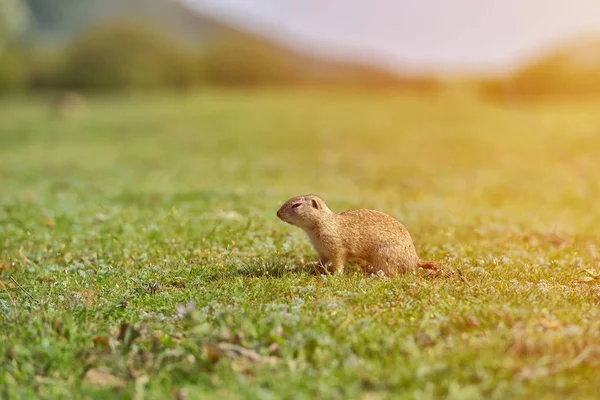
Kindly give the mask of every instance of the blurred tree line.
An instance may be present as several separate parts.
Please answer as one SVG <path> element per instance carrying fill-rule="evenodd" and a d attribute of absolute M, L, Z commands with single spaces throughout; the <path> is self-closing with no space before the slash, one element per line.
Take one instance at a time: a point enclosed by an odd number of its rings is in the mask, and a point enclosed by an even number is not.
<path fill-rule="evenodd" d="M 396 75 L 378 68 L 341 63 L 300 55 L 266 40 L 233 32 L 220 36 L 202 48 L 195 48 L 176 39 L 148 24 L 137 21 L 122 20 L 96 26 L 85 30 L 65 47 L 41 50 L 26 46 L 18 46 L 5 36 L 7 44 L 0 53 L 0 91 L 21 89 L 48 90 L 56 89 L 103 90 L 156 89 L 160 88 L 185 89 L 205 85 L 295 85 L 330 84 L 372 86 L 401 86 L 421 90 L 432 90 L 438 87 L 434 79 L 402 79 Z"/>

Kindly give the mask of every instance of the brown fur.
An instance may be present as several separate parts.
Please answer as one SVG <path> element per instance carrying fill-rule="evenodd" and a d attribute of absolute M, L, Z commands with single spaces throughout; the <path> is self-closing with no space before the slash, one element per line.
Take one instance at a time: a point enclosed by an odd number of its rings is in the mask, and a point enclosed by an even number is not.
<path fill-rule="evenodd" d="M 412 271 L 419 267 L 439 273 L 442 269 L 435 264 L 422 261 L 418 256 L 408 230 L 396 219 L 382 212 L 365 209 L 351 210 L 338 213 L 331 211 L 322 199 L 314 195 L 305 195 L 291 198 L 277 211 L 277 215 L 282 221 L 302 228 L 307 234 L 318 254 L 320 264 L 325 265 L 330 262 L 333 274 L 343 273 L 344 266 L 349 259 L 355 259 L 367 264 L 371 268 L 369 272 L 375 273 L 382 271 L 389 276 Z"/>

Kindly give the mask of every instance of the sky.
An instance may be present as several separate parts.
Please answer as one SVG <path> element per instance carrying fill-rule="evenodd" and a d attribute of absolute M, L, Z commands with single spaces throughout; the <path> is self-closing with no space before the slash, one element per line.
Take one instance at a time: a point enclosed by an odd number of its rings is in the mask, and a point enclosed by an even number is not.
<path fill-rule="evenodd" d="M 301 50 L 350 59 L 360 59 L 407 72 L 430 72 L 454 74 L 478 72 L 495 74 L 507 72 L 557 46 L 579 38 L 600 38 L 600 0 L 194 0 L 184 0 L 201 10 L 234 24 L 268 36 Z"/>

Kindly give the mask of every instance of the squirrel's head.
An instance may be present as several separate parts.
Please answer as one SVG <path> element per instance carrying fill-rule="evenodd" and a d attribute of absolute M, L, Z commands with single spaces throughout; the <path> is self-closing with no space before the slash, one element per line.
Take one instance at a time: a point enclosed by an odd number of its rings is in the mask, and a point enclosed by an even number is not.
<path fill-rule="evenodd" d="M 330 214 L 332 213 L 323 200 L 317 196 L 309 194 L 295 197 L 288 200 L 277 212 L 277 217 L 286 223 L 307 229 L 311 228 L 318 224 L 325 214 Z"/>

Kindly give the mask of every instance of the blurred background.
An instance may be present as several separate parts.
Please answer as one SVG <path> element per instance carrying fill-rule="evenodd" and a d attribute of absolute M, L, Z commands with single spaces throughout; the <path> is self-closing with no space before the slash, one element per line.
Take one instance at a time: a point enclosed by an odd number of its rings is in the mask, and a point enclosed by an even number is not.
<path fill-rule="evenodd" d="M 379 0 L 318 1 L 236 0 L 0 0 L 0 93 L 66 90 L 89 91 L 113 91 L 158 89 L 183 90 L 211 86 L 357 86 L 363 88 L 392 88 L 429 93 L 458 87 L 495 100 L 515 100 L 543 96 L 587 96 L 600 94 L 600 3 L 595 0 L 510 0 L 489 4 L 474 0 L 435 1 Z"/>

